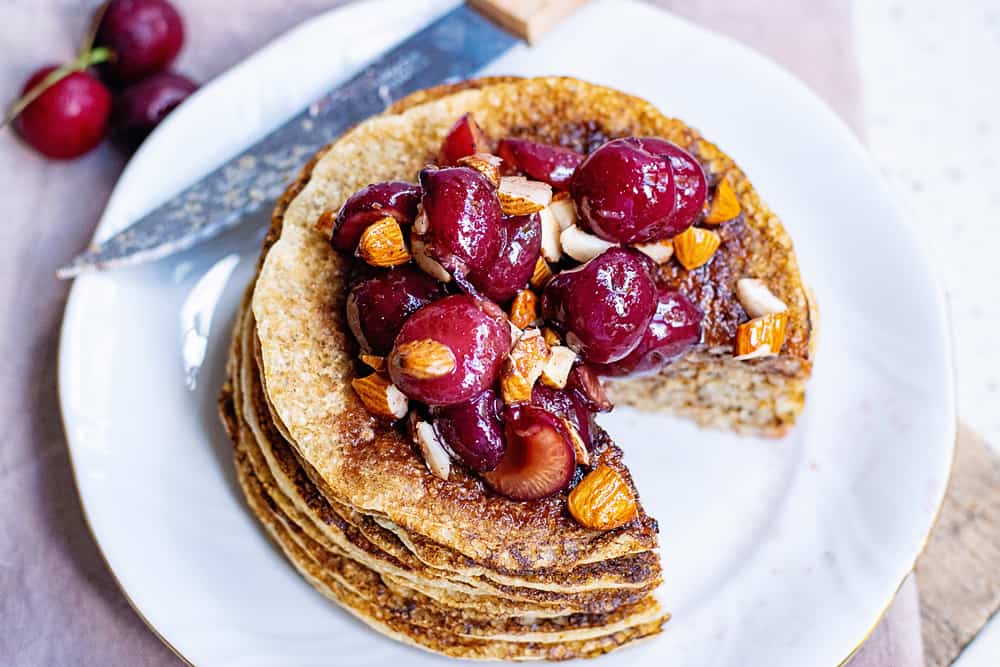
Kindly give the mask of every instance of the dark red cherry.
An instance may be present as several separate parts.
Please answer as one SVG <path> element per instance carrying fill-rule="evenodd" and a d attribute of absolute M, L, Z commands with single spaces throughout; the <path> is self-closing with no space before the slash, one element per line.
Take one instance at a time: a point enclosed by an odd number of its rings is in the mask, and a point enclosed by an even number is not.
<path fill-rule="evenodd" d="M 118 83 L 129 83 L 166 69 L 172 62 L 183 45 L 184 29 L 181 17 L 171 3 L 164 0 L 111 0 L 101 20 L 96 42 L 100 46 L 109 47 L 114 54 L 105 67 L 111 78 Z"/>
<path fill-rule="evenodd" d="M 526 286 L 532 275 L 540 252 L 541 240 L 541 225 L 538 213 L 529 215 L 505 218 L 501 227 L 503 240 L 499 256 L 483 271 L 473 273 L 470 277 L 470 281 L 483 295 L 498 303 L 505 303 L 514 297 L 518 291 Z"/>
<path fill-rule="evenodd" d="M 421 308 L 444 295 L 443 285 L 411 264 L 378 272 L 373 276 L 357 281 L 349 291 L 346 302 L 347 323 L 363 351 L 370 354 L 385 355 L 390 351 L 397 335 L 408 317 Z"/>
<path fill-rule="evenodd" d="M 560 418 L 536 406 L 526 405 L 505 411 L 504 418 L 505 434 L 507 445 L 503 458 L 493 471 L 482 474 L 487 484 L 497 492 L 509 498 L 522 501 L 539 499 L 554 495 L 565 489 L 572 481 L 576 466 L 575 452 L 569 434 Z"/>
<path fill-rule="evenodd" d="M 582 398 L 571 389 L 556 389 L 539 382 L 534 385 L 532 392 L 531 403 L 569 422 L 577 431 L 588 448 L 591 446 L 590 412 Z"/>
<path fill-rule="evenodd" d="M 672 288 L 662 287 L 659 291 L 656 311 L 641 340 L 634 350 L 621 360 L 597 368 L 598 372 L 604 375 L 620 376 L 660 369 L 671 360 L 699 342 L 701 335 L 701 326 L 704 314 L 701 309 L 680 292 Z"/>
<path fill-rule="evenodd" d="M 645 138 L 641 141 L 647 150 L 666 156 L 670 159 L 676 187 L 676 206 L 670 228 L 674 235 L 683 231 L 693 224 L 702 212 L 707 196 L 707 181 L 702 167 L 692 155 L 677 145 L 660 138 Z"/>
<path fill-rule="evenodd" d="M 331 244 L 337 251 L 353 254 L 364 230 L 375 221 L 387 216 L 394 217 L 402 226 L 411 224 L 416 216 L 421 194 L 420 187 L 412 183 L 400 182 L 382 182 L 366 186 L 348 198 L 339 211 L 334 223 L 331 235 Z"/>
<path fill-rule="evenodd" d="M 584 156 L 570 149 L 518 139 L 503 139 L 498 143 L 497 153 L 507 163 L 526 174 L 530 178 L 548 183 L 556 188 L 563 189 L 568 188 L 576 169 L 584 159 Z"/>
<path fill-rule="evenodd" d="M 387 362 L 389 373 L 395 385 L 409 397 L 432 406 L 451 405 L 469 400 L 494 384 L 511 345 L 511 330 L 505 315 L 495 303 L 463 294 L 446 297 L 422 308 L 408 318 L 398 334 Z"/>
<path fill-rule="evenodd" d="M 414 236 L 423 246 L 423 251 L 449 273 L 467 276 L 474 272 L 483 271 L 498 258 L 503 241 L 502 232 L 502 210 L 493 184 L 479 172 L 465 167 L 451 167 L 442 169 L 430 168 L 420 171 L 420 183 L 423 189 L 422 203 L 426 229 L 421 232 L 419 224 L 414 230 Z"/>
<path fill-rule="evenodd" d="M 489 138 L 477 123 L 470 112 L 462 115 L 450 130 L 443 141 L 438 158 L 440 166 L 454 166 L 460 158 L 479 153 L 487 153 L 491 151 Z"/>
<path fill-rule="evenodd" d="M 493 389 L 487 389 L 477 396 L 465 402 L 449 406 L 433 409 L 433 425 L 437 433 L 456 456 L 468 467 L 478 472 L 486 472 L 495 468 L 503 456 L 505 445 L 502 423 L 499 417 L 501 405 Z"/>
<path fill-rule="evenodd" d="M 51 158 L 66 159 L 80 156 L 95 147 L 105 136 L 112 105 L 111 95 L 105 86 L 87 71 L 76 71 L 67 75 L 44 91 L 15 117 L 13 126 L 24 140 L 41 153 Z M 36 71 L 27 81 L 22 91 L 22 96 L 26 94 L 58 67 L 50 66 Z"/>
<path fill-rule="evenodd" d="M 595 363 L 609 363 L 623 358 L 635 348 L 650 322 L 656 307 L 656 286 L 650 273 L 648 259 L 640 252 L 631 248 L 613 247 L 582 266 L 559 273 L 545 288 L 542 300 L 542 313 L 564 336 L 568 345 L 580 354 L 584 361 Z"/>
<path fill-rule="evenodd" d="M 130 86 L 121 93 L 115 103 L 112 118 L 114 140 L 130 150 L 136 148 L 161 121 L 193 92 L 198 88 L 197 84 L 182 75 L 171 73 L 159 73 Z"/>

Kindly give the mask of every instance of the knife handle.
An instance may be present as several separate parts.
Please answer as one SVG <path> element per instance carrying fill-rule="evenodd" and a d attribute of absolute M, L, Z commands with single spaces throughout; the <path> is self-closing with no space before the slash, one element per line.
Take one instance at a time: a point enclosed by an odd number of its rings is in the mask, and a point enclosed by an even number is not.
<path fill-rule="evenodd" d="M 466 0 L 470 6 L 505 29 L 530 43 L 536 42 L 545 32 L 586 2 L 586 0 Z"/>

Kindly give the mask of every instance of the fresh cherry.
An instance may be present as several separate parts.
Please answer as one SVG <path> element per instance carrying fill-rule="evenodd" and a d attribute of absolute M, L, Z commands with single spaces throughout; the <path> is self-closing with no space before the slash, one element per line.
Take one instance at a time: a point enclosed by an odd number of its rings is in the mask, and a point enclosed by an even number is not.
<path fill-rule="evenodd" d="M 531 403 L 569 422 L 577 431 L 588 448 L 592 445 L 591 434 L 590 413 L 583 399 L 575 392 L 570 389 L 556 389 L 539 382 L 534 385 L 532 392 Z"/>
<path fill-rule="evenodd" d="M 431 406 L 451 405 L 469 400 L 494 384 L 511 346 L 511 329 L 503 311 L 492 302 L 459 293 L 434 302 L 413 313 L 402 326 L 388 359 L 388 370 L 395 385 L 409 397 Z"/>
<path fill-rule="evenodd" d="M 704 314 L 701 309 L 680 292 L 671 288 L 660 288 L 656 311 L 640 342 L 632 352 L 619 361 L 599 367 L 597 371 L 604 375 L 620 376 L 647 371 L 657 370 L 698 342 L 701 336 L 701 325 Z"/>
<path fill-rule="evenodd" d="M 346 302 L 347 321 L 351 330 L 363 351 L 370 354 L 385 355 L 391 350 L 394 340 L 408 317 L 424 306 L 443 296 L 443 288 L 441 284 L 411 264 L 379 272 L 373 276 L 357 281 L 349 291 Z"/>
<path fill-rule="evenodd" d="M 567 487 L 572 481 L 576 466 L 575 452 L 569 434 L 560 418 L 537 406 L 526 405 L 505 411 L 504 422 L 507 447 L 502 459 L 493 471 L 484 473 L 483 478 L 492 489 L 509 498 L 522 501 L 539 499 L 554 495 Z"/>
<path fill-rule="evenodd" d="M 470 282 L 485 296 L 498 303 L 505 303 L 514 297 L 518 291 L 526 286 L 532 275 L 540 252 L 541 240 L 541 224 L 538 214 L 505 218 L 501 227 L 503 240 L 499 256 L 483 271 L 473 273 L 470 277 Z"/>
<path fill-rule="evenodd" d="M 668 157 L 672 167 L 676 189 L 675 209 L 671 229 L 676 234 L 691 226 L 702 212 L 707 196 L 707 181 L 704 171 L 699 163 L 691 154 L 675 144 L 660 138 L 651 137 L 642 139 L 644 147 L 648 150 Z"/>
<path fill-rule="evenodd" d="M 365 186 L 346 200 L 335 219 L 331 234 L 331 244 L 337 251 L 353 254 L 364 230 L 375 221 L 387 216 L 393 217 L 402 225 L 408 225 L 412 223 L 417 214 L 421 193 L 419 186 L 404 182 L 383 182 Z"/>
<path fill-rule="evenodd" d="M 27 143 L 48 157 L 63 159 L 78 157 L 95 147 L 105 136 L 112 105 L 111 95 L 105 86 L 86 70 L 71 72 L 49 87 L 20 111 L 13 121 L 14 127 Z M 58 68 L 50 65 L 37 71 L 27 81 L 22 92 L 24 96 Z"/>
<path fill-rule="evenodd" d="M 442 144 L 438 158 L 440 166 L 454 166 L 460 158 L 472 155 L 476 153 L 490 153 L 490 139 L 477 123 L 470 112 L 462 115 L 449 131 Z"/>
<path fill-rule="evenodd" d="M 466 466 L 478 472 L 485 472 L 494 469 L 502 458 L 506 446 L 499 414 L 501 405 L 493 389 L 487 389 L 479 395 L 465 402 L 435 409 L 433 413 L 433 425 L 437 433 L 451 450 Z"/>
<path fill-rule="evenodd" d="M 627 356 L 638 344 L 650 322 L 656 307 L 656 287 L 650 272 L 648 258 L 633 248 L 612 247 L 582 266 L 561 272 L 546 286 L 542 300 L 542 314 L 563 334 L 568 345 L 580 354 L 585 361 L 593 363 L 609 363 Z"/>
<path fill-rule="evenodd" d="M 189 79 L 181 75 L 173 73 L 159 73 L 132 85 L 124 90 L 115 103 L 111 121 L 114 139 L 127 148 L 135 149 L 160 122 L 168 114 L 197 89 L 197 85 Z"/>
<path fill-rule="evenodd" d="M 584 159 L 584 156 L 570 149 L 518 139 L 503 139 L 498 143 L 497 153 L 504 161 L 523 172 L 530 178 L 548 183 L 555 188 L 562 189 L 568 188 L 576 169 Z"/>
<path fill-rule="evenodd" d="M 164 0 L 111 0 L 103 15 L 97 36 L 97 44 L 109 47 L 114 54 L 105 67 L 111 78 L 118 83 L 130 83 L 167 68 L 181 49 L 184 39 L 184 31 L 182 19 L 172 4 Z"/>

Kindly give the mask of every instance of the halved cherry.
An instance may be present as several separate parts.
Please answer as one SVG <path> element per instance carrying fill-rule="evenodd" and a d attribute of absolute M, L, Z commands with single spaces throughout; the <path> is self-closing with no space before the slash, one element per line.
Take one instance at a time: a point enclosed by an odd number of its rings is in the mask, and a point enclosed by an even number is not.
<path fill-rule="evenodd" d="M 541 224 L 539 216 L 535 214 L 505 218 L 502 226 L 503 238 L 502 249 L 497 258 L 483 271 L 476 272 L 470 275 L 470 282 L 485 296 L 498 303 L 505 303 L 514 297 L 518 291 L 525 287 L 533 274 L 541 248 Z"/>
<path fill-rule="evenodd" d="M 505 442 L 499 412 L 501 404 L 493 389 L 487 389 L 477 396 L 463 403 L 434 409 L 432 422 L 436 432 L 459 459 L 470 468 L 478 472 L 493 470 L 499 463 L 505 451 Z"/>
<path fill-rule="evenodd" d="M 576 169 L 584 159 L 583 155 L 567 148 L 537 143 L 520 139 L 503 139 L 498 144 L 497 153 L 507 164 L 523 172 L 530 178 L 545 182 L 556 188 L 563 189 L 568 188 Z"/>
<path fill-rule="evenodd" d="M 490 153 L 490 139 L 474 119 L 470 112 L 462 115 L 449 131 L 442 144 L 438 159 L 440 165 L 445 166 L 455 165 L 460 158 L 472 155 L 476 153 Z"/>
<path fill-rule="evenodd" d="M 419 309 L 444 295 L 443 285 L 411 264 L 392 269 L 377 271 L 354 282 L 349 291 L 346 302 L 347 323 L 363 351 L 371 354 L 384 355 L 389 352 L 397 335 L 407 318 Z"/>
<path fill-rule="evenodd" d="M 702 212 L 707 196 L 707 181 L 704 171 L 699 163 L 691 154 L 675 144 L 660 138 L 651 137 L 642 139 L 643 146 L 648 150 L 668 157 L 671 163 L 676 189 L 675 208 L 670 225 L 670 231 L 677 234 L 691 226 Z"/>
<path fill-rule="evenodd" d="M 536 406 L 528 405 L 506 410 L 504 417 L 507 446 L 503 457 L 495 469 L 482 475 L 487 484 L 497 492 L 514 500 L 534 500 L 554 495 L 565 489 L 571 483 L 576 467 L 575 452 L 569 434 L 560 418 Z"/>
<path fill-rule="evenodd" d="M 381 182 L 364 187 L 347 199 L 336 216 L 331 235 L 331 243 L 335 250 L 346 253 L 353 253 L 365 229 L 374 222 L 386 216 L 394 217 L 401 225 L 410 225 L 416 216 L 422 190 L 417 184 L 402 182 Z"/>
<path fill-rule="evenodd" d="M 588 448 L 592 446 L 590 412 L 582 397 L 576 392 L 569 388 L 563 389 L 556 389 L 539 382 L 534 385 L 532 392 L 531 403 L 561 418 L 569 421 L 579 434 Z"/>

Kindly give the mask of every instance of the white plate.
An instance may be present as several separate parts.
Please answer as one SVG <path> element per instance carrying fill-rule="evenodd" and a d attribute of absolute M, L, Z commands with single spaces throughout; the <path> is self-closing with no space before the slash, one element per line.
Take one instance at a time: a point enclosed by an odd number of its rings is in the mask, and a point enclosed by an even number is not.
<path fill-rule="evenodd" d="M 952 453 L 955 421 L 950 348 L 944 303 L 925 256 L 857 141 L 827 107 L 782 69 L 726 39 L 640 4 L 601 2 L 589 5 L 535 49 L 517 48 L 489 71 L 518 74 L 571 74 L 639 94 L 702 130 L 742 164 L 762 195 L 784 219 L 822 310 L 822 337 L 806 413 L 792 435 L 780 441 L 759 441 L 699 430 L 684 422 L 619 411 L 604 422 L 623 445 L 647 507 L 660 521 L 666 577 L 663 596 L 674 617 L 661 637 L 601 659 L 607 665 L 834 665 L 846 658 L 868 634 L 921 549 L 945 489 Z M 67 307 L 60 353 L 60 397 L 81 496 L 95 536 L 124 591 L 152 627 L 187 660 L 200 665 L 431 664 L 444 659 L 381 638 L 313 591 L 266 540 L 235 485 L 228 440 L 217 422 L 215 407 L 235 305 L 255 261 L 265 216 L 258 222 L 182 256 L 150 266 L 78 278 Z M 117 184 L 97 234 L 108 235 L 285 118 L 359 65 L 452 3 L 429 1 L 406 3 L 370 2 L 330 12 L 303 25 L 200 90 L 145 143 Z M 185 364 L 208 354 L 194 391 L 187 389 Z"/>

